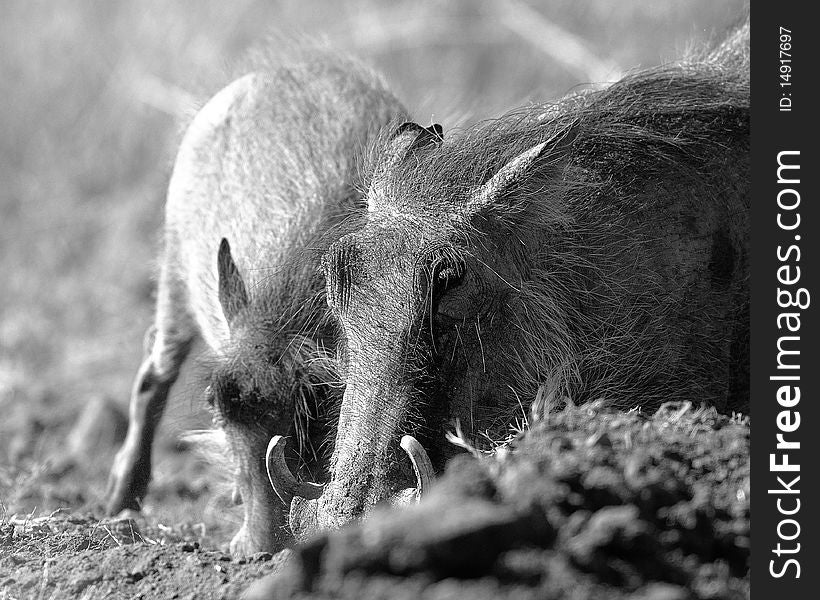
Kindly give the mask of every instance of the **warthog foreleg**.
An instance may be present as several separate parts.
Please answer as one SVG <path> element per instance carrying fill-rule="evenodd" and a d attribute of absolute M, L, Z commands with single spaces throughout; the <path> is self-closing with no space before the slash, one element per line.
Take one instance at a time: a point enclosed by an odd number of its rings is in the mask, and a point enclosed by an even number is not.
<path fill-rule="evenodd" d="M 106 494 L 106 512 L 112 516 L 125 509 L 139 510 L 151 476 L 151 450 L 155 431 L 164 411 L 169 391 L 177 378 L 182 364 L 189 353 L 195 334 L 192 322 L 175 291 L 176 287 L 168 281 L 167 277 L 161 277 L 158 293 L 156 323 L 146 333 L 145 356 L 135 379 L 130 398 L 128 431 L 123 445 L 115 457 L 109 478 Z"/>

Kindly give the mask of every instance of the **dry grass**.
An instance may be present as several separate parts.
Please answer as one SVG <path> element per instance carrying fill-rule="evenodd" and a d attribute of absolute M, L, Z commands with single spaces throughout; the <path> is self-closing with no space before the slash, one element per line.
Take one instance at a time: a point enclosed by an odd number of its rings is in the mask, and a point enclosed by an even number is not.
<path fill-rule="evenodd" d="M 71 423 L 90 397 L 103 394 L 124 405 L 151 312 L 154 264 L 160 231 L 163 194 L 181 115 L 224 82 L 224 75 L 250 45 L 277 28 L 327 37 L 338 48 L 359 53 L 383 71 L 422 123 L 434 118 L 452 127 L 451 115 L 485 117 L 527 102 L 555 97 L 593 77 L 676 57 L 690 38 L 701 38 L 729 24 L 744 2 L 606 0 L 533 2 L 457 1 L 334 2 L 189 0 L 169 3 L 158 1 L 14 0 L 4 3 L 0 29 L 0 78 L 3 82 L 0 139 L 0 405 L 0 498 L 8 514 L 96 506 L 113 449 L 103 447 L 79 467 L 61 472 L 53 466 Z M 151 507 L 162 520 L 220 520 L 221 509 L 208 506 L 208 472 L 189 466 L 187 454 L 176 449 L 177 431 L 208 424 L 196 408 L 196 389 L 179 392 L 162 433 Z"/>

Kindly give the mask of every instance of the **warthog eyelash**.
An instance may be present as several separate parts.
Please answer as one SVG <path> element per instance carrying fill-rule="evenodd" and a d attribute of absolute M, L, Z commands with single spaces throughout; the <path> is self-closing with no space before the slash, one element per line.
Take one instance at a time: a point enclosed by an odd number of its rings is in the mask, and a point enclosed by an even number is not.
<path fill-rule="evenodd" d="M 449 265 L 438 268 L 436 275 L 436 279 L 440 281 L 453 282 L 457 285 L 459 280 L 461 279 L 464 274 L 464 269 L 457 266 Z"/>
<path fill-rule="evenodd" d="M 434 250 L 428 254 L 429 258 L 425 262 L 429 265 L 430 282 L 435 287 L 440 286 L 440 282 L 445 282 L 447 288 L 453 287 L 458 284 L 463 277 L 466 271 L 466 265 L 463 259 L 451 248 L 443 248 Z"/>

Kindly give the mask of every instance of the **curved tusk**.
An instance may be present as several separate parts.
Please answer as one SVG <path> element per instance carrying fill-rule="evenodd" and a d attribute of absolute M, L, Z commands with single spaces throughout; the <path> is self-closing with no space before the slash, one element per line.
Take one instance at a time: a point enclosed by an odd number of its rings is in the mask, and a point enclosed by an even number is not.
<path fill-rule="evenodd" d="M 273 436 L 268 444 L 265 457 L 268 479 L 275 493 L 284 504 L 289 506 L 294 496 L 310 499 L 315 499 L 321 496 L 324 485 L 305 482 L 300 482 L 295 479 L 287 465 L 284 456 L 284 450 L 286 443 L 284 436 Z"/>
<path fill-rule="evenodd" d="M 416 498 L 418 502 L 428 490 L 435 475 L 431 462 L 426 452 L 421 444 L 412 436 L 408 435 L 404 435 L 401 440 L 400 445 L 407 453 L 410 459 L 414 469 L 417 481 Z"/>

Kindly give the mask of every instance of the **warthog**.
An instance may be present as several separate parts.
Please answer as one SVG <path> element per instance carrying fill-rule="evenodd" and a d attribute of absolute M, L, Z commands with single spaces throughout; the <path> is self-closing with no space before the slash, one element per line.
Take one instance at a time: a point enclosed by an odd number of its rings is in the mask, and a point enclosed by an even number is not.
<path fill-rule="evenodd" d="M 150 478 L 152 440 L 169 392 L 195 339 L 202 338 L 209 348 L 210 385 L 207 392 L 215 422 L 224 434 L 235 475 L 235 498 L 244 503 L 244 523 L 230 545 L 234 554 L 278 550 L 288 541 L 286 518 L 289 488 L 272 489 L 266 467 L 266 446 L 273 435 L 294 436 L 301 456 L 310 456 L 311 438 L 322 434 L 310 426 L 333 391 L 328 384 L 338 379 L 332 361 L 322 359 L 322 348 L 329 344 L 335 327 L 329 324 L 319 260 L 333 229 L 357 200 L 354 175 L 366 142 L 388 123 L 406 119 L 404 110 L 377 76 L 353 62 L 307 49 L 293 64 L 266 64 L 225 87 L 200 110 L 188 129 L 177 156 L 167 196 L 165 236 L 153 332 L 132 390 L 128 435 L 113 464 L 107 493 L 108 513 L 139 508 Z M 271 458 L 275 469 L 284 465 L 280 443 Z"/>
<path fill-rule="evenodd" d="M 497 440 L 530 402 L 535 415 L 568 400 L 577 404 L 601 398 L 616 406 L 653 408 L 665 401 L 682 399 L 709 403 L 723 410 L 746 408 L 748 345 L 749 128 L 748 23 L 718 47 L 674 64 L 631 74 L 606 89 L 572 96 L 554 105 L 529 107 L 444 137 L 440 128 L 409 124 L 385 132 L 371 147 L 365 206 L 348 233 L 332 244 L 323 257 L 328 301 L 341 328 L 340 357 L 346 385 L 327 484 L 320 498 L 293 498 L 290 523 L 296 533 L 336 527 L 366 513 L 374 504 L 411 492 L 455 450 L 444 441 L 442 426 L 458 419 L 473 442 L 484 432 Z M 401 434 L 415 435 L 402 443 L 412 449 L 417 473 L 409 472 L 398 448 Z"/>

